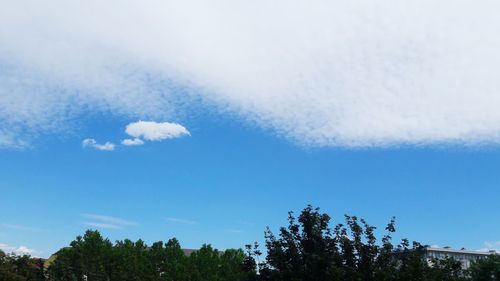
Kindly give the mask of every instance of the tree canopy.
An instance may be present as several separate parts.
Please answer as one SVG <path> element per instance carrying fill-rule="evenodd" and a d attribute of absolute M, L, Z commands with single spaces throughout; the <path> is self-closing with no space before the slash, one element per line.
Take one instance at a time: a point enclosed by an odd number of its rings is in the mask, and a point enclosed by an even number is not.
<path fill-rule="evenodd" d="M 166 242 L 158 241 L 149 246 L 143 240 L 133 241 L 126 239 L 112 243 L 95 230 L 87 230 L 83 236 L 79 236 L 66 247 L 57 252 L 49 267 L 44 271 L 42 260 L 25 256 L 8 255 L 0 251 L 0 281 L 85 281 L 341 281 L 500 281 L 500 256 L 492 255 L 473 263 L 469 270 L 464 270 L 460 262 L 449 258 L 437 260 L 428 260 L 423 258 L 425 247 L 419 243 L 404 239 L 397 243 L 393 243 L 393 235 L 396 230 L 395 219 L 391 219 L 383 230 L 383 236 L 377 239 L 376 228 L 360 217 L 346 215 L 341 223 L 332 224 L 330 216 L 311 206 L 307 206 L 297 217 L 291 211 L 288 216 L 288 225 L 280 228 L 275 234 L 269 227 L 265 232 L 265 251 L 261 251 L 257 243 L 246 245 L 244 251 L 240 249 L 230 249 L 220 251 L 207 244 L 192 252 L 185 252 L 177 239 L 173 238 Z"/>

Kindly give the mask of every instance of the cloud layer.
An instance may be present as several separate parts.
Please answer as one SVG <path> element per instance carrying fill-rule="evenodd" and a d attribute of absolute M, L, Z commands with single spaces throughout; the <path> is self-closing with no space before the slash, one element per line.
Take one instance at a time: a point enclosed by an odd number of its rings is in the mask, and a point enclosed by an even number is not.
<path fill-rule="evenodd" d="M 382 146 L 400 144 L 469 143 L 500 143 L 500 85 L 497 78 L 500 71 L 499 2 L 491 0 L 472 1 L 460 0 L 360 1 L 231 1 L 227 0 L 203 1 L 119 0 L 71 2 L 55 0 L 49 4 L 31 0 L 5 2 L 0 13 L 0 147 L 25 146 L 34 135 L 59 132 L 68 119 L 88 112 L 101 111 L 141 118 L 162 118 L 174 116 L 192 102 L 199 102 L 276 132 L 298 143 L 326 146 Z"/>

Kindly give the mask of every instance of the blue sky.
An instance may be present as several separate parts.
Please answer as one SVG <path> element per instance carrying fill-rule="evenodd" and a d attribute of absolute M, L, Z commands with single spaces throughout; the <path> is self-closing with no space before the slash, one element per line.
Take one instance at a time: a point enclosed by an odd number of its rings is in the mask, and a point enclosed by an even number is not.
<path fill-rule="evenodd" d="M 121 146 L 112 151 L 101 151 L 82 148 L 81 139 L 90 136 L 100 139 L 118 139 L 126 137 L 124 127 L 130 120 L 114 118 L 107 122 L 91 122 L 75 136 L 47 138 L 36 143 L 36 148 L 21 150 L 5 150 L 0 152 L 2 211 L 0 215 L 0 242 L 14 246 L 25 246 L 46 257 L 89 227 L 88 222 L 111 223 L 97 219 L 91 215 L 109 216 L 122 219 L 126 223 L 116 222 L 117 228 L 97 227 L 110 239 L 142 238 L 149 242 L 177 237 L 185 247 L 195 248 L 204 243 L 210 243 L 219 248 L 240 247 L 253 241 L 262 241 L 265 226 L 275 229 L 285 224 L 287 211 L 299 211 L 309 203 L 320 207 L 338 222 L 345 213 L 357 215 L 382 228 L 391 216 L 397 216 L 398 238 L 407 237 L 427 244 L 482 249 L 485 242 L 497 241 L 500 226 L 495 222 L 500 215 L 498 204 L 500 151 L 495 148 L 466 149 L 458 147 L 433 147 L 370 149 L 313 148 L 300 146 L 255 127 L 244 125 L 237 121 L 208 114 L 202 118 L 195 118 L 184 124 L 191 131 L 191 136 L 157 142 L 150 142 L 138 147 Z"/>
<path fill-rule="evenodd" d="M 359 215 L 382 228 L 392 215 L 398 217 L 398 235 L 433 245 L 486 249 L 500 249 L 499 202 L 500 87 L 497 79 L 500 72 L 499 1 L 435 0 L 401 1 L 287 1 L 187 0 L 183 1 L 95 0 L 73 2 L 53 0 L 46 4 L 35 0 L 19 0 L 3 3 L 0 13 L 0 234 L 0 249 L 47 256 L 90 227 L 99 227 L 110 239 L 143 238 L 148 242 L 177 236 L 185 247 L 195 248 L 208 241 L 218 248 L 238 247 L 262 238 L 265 225 L 274 229 L 285 223 L 288 210 L 299 211 L 309 203 L 322 208 L 338 222 L 344 213 Z"/>

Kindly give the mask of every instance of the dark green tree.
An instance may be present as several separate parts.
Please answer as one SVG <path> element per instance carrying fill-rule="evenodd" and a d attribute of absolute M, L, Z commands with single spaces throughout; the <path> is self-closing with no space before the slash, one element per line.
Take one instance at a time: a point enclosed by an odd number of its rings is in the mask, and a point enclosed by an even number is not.
<path fill-rule="evenodd" d="M 288 226 L 280 228 L 279 237 L 276 237 L 268 227 L 265 234 L 267 253 L 267 265 L 263 266 L 262 270 L 266 278 L 273 280 L 292 281 L 319 281 L 334 280 L 334 277 L 342 276 L 336 266 L 342 259 L 337 249 L 338 238 L 333 235 L 329 227 L 330 216 L 320 213 L 318 208 L 314 209 L 311 205 L 302 211 L 302 212 L 297 220 L 292 212 L 289 213 L 288 222 Z"/>
<path fill-rule="evenodd" d="M 265 233 L 267 253 L 266 263 L 260 266 L 260 278 L 264 281 L 395 281 L 462 281 L 465 276 L 460 263 L 450 259 L 436 261 L 429 263 L 424 259 L 425 247 L 416 242 L 411 243 L 406 238 L 397 246 L 392 245 L 392 236 L 395 231 L 395 221 L 393 217 L 385 229 L 386 233 L 379 242 L 376 237 L 376 228 L 365 221 L 355 216 L 344 216 L 345 223 L 336 225 L 331 230 L 330 225 L 330 217 L 309 205 L 301 213 L 297 220 L 293 214 L 289 212 L 288 226 L 280 228 L 279 235 L 274 235 L 268 228 Z"/>
<path fill-rule="evenodd" d="M 203 245 L 199 250 L 192 253 L 191 254 L 188 259 L 187 268 L 189 275 L 189 281 L 220 281 L 221 279 L 219 275 L 220 271 L 221 264 L 220 259 L 220 252 L 209 245 Z"/>
<path fill-rule="evenodd" d="M 428 270 L 427 277 L 428 281 L 455 281 L 466 280 L 466 276 L 462 268 L 461 262 L 456 260 L 452 258 L 447 257 L 443 259 L 435 259 L 431 261 L 431 264 Z"/>
<path fill-rule="evenodd" d="M 63 249 L 57 253 L 57 257 L 55 261 L 49 268 L 49 273 L 52 279 L 57 280 L 70 280 L 81 281 L 85 280 L 102 281 L 106 281 L 110 280 L 112 251 L 112 244 L 109 240 L 102 237 L 98 231 L 87 230 L 83 237 L 79 235 L 75 240 L 70 243 L 70 247 Z"/>
<path fill-rule="evenodd" d="M 230 281 L 230 280 L 237 281 L 247 281 L 249 276 L 248 272 L 245 271 L 245 255 L 242 249 L 227 249 L 221 254 L 220 259 L 221 266 L 220 269 L 220 274 L 221 280 Z"/>
<path fill-rule="evenodd" d="M 61 249 L 56 255 L 55 259 L 49 267 L 48 272 L 51 281 L 81 281 L 85 280 L 92 281 L 248 281 L 248 271 L 245 266 L 246 257 L 243 251 L 231 249 L 221 252 L 207 244 L 187 257 L 176 239 L 171 239 L 165 244 L 161 241 L 154 243 L 149 247 L 141 240 L 134 242 L 130 240 L 117 241 L 114 245 L 107 239 L 103 238 L 99 232 L 88 230 L 83 237 L 78 237 L 66 248 Z M 253 272 L 255 277 L 255 266 Z"/>
<path fill-rule="evenodd" d="M 135 281 L 153 281 L 158 280 L 159 275 L 150 257 L 152 253 L 145 243 L 141 239 L 136 242 L 127 239 L 123 241 L 117 241 L 112 249 L 112 255 L 109 273 L 110 280 Z"/>
<path fill-rule="evenodd" d="M 376 234 L 376 228 L 361 218 L 345 215 L 343 222 L 330 227 L 331 218 L 320 210 L 309 205 L 296 217 L 291 211 L 288 216 L 288 226 L 280 228 L 276 236 L 268 227 L 265 233 L 265 245 L 267 252 L 265 260 L 260 260 L 261 253 L 257 243 L 246 246 L 246 251 L 232 249 L 220 251 L 206 244 L 189 255 L 184 252 L 176 238 L 164 243 L 160 241 L 148 246 L 141 240 L 134 242 L 127 239 L 112 244 L 108 239 L 104 239 L 97 231 L 87 231 L 82 237 L 78 237 L 66 248 L 61 249 L 47 271 L 51 281 L 245 281 L 465 281 L 499 281 L 500 259 L 497 255 L 475 262 L 468 273 L 463 270 L 461 263 L 450 258 L 435 260 L 424 260 L 426 246 L 404 239 L 398 244 L 393 244 L 392 237 L 396 230 L 394 217 L 390 220 L 385 229 L 385 235 L 378 241 Z M 30 280 L 40 281 L 42 271 L 37 271 L 41 266 L 33 258 L 10 256 L 0 252 L 0 281 L 7 280 L 23 281 Z"/>
<path fill-rule="evenodd" d="M 43 262 L 40 258 L 33 258 L 28 255 L 24 255 L 6 254 L 0 250 L 0 281 L 45 281 Z"/>
<path fill-rule="evenodd" d="M 150 256 L 151 262 L 160 280 L 165 281 L 184 281 L 188 280 L 186 270 L 187 262 L 187 258 L 182 249 L 178 240 L 174 238 L 171 239 L 165 244 L 161 241 L 153 243 L 150 250 Z"/>
<path fill-rule="evenodd" d="M 500 255 L 496 254 L 492 254 L 487 258 L 478 260 L 471 265 L 470 271 L 471 279 L 474 281 L 500 281 Z"/>

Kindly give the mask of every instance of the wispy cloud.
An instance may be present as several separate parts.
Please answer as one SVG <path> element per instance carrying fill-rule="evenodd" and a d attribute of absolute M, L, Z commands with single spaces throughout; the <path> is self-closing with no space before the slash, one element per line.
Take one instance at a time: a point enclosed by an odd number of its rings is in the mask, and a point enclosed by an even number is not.
<path fill-rule="evenodd" d="M 85 213 L 81 214 L 81 216 L 89 221 L 82 222 L 82 224 L 93 227 L 97 228 L 114 229 L 120 229 L 126 226 L 133 226 L 138 224 L 135 222 L 116 217 L 104 215 Z"/>
<path fill-rule="evenodd" d="M 244 230 L 236 229 L 226 229 L 227 232 L 237 234 L 244 233 Z"/>
<path fill-rule="evenodd" d="M 28 226 L 20 225 L 16 224 L 0 223 L 0 228 L 4 228 L 20 230 L 27 231 L 42 231 L 42 229 Z"/>
<path fill-rule="evenodd" d="M 106 151 L 112 151 L 115 149 L 115 145 L 113 143 L 109 142 L 102 144 L 97 143 L 95 139 L 93 139 L 87 138 L 89 139 L 84 139 L 82 142 L 82 146 L 85 148 L 92 148 L 97 150 Z"/>
<path fill-rule="evenodd" d="M 199 223 L 196 221 L 183 219 L 170 217 L 167 217 L 166 219 L 168 222 L 181 224 L 185 224 L 194 225 Z"/>
<path fill-rule="evenodd" d="M 107 223 L 91 222 L 83 222 L 83 224 L 94 228 L 109 229 L 120 229 L 122 228 L 121 225 L 111 224 Z"/>
<path fill-rule="evenodd" d="M 240 225 L 249 226 L 255 226 L 255 223 L 254 222 L 244 221 L 240 221 L 242 220 L 235 222 Z"/>

